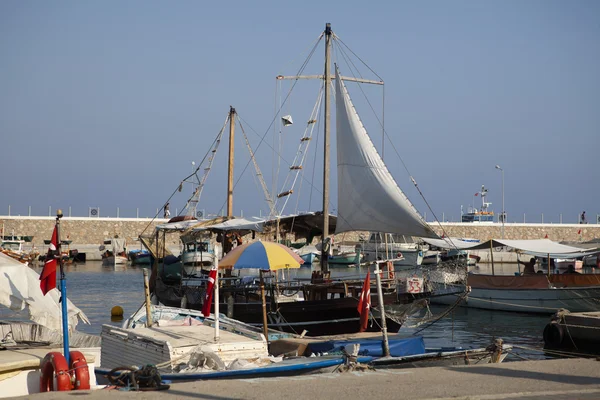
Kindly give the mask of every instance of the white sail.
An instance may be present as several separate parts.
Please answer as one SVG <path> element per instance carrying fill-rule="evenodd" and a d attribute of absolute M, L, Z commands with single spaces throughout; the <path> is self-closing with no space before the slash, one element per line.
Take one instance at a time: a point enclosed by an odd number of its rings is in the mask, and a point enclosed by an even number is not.
<path fill-rule="evenodd" d="M 336 233 L 349 231 L 364 230 L 433 238 L 438 237 L 421 217 L 392 177 L 368 135 L 356 111 L 343 82 L 336 69 L 336 111 L 338 198 L 338 215 Z"/>

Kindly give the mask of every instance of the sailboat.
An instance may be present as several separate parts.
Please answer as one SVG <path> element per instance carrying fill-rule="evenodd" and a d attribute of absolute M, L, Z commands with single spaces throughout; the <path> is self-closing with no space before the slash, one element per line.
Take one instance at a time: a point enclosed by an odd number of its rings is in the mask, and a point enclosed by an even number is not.
<path fill-rule="evenodd" d="M 330 59 L 333 34 L 329 23 L 323 34 L 325 41 L 325 74 L 316 78 L 324 80 L 325 122 L 325 138 L 323 202 L 322 249 L 329 235 L 329 158 L 331 85 L 335 79 L 335 97 L 337 144 L 338 214 L 336 228 L 336 233 L 361 230 L 391 233 L 410 236 L 437 238 L 436 234 L 423 219 L 396 183 L 376 149 L 358 115 L 345 84 L 345 80 L 361 82 L 366 80 L 341 76 L 337 65 L 332 76 Z M 357 307 L 364 279 L 344 280 L 331 280 L 326 257 L 321 257 L 321 271 L 313 271 L 313 278 L 309 284 L 279 282 L 270 286 L 268 298 L 269 327 L 299 333 L 305 331 L 310 336 L 359 332 L 360 328 L 360 317 Z M 380 306 L 372 311 L 377 324 L 371 324 L 368 331 L 379 331 L 382 325 L 393 331 L 397 331 L 406 317 L 413 314 L 425 305 L 423 301 L 412 302 L 428 292 L 424 290 L 417 295 L 409 292 L 403 293 L 394 316 L 387 316 L 384 325 L 379 313 L 384 306 L 399 301 L 394 277 L 384 281 L 379 290 L 371 292 L 371 304 Z M 256 291 L 250 286 L 231 285 L 220 289 L 224 300 L 218 307 L 222 312 L 243 322 L 254 324 L 262 323 L 262 306 Z M 202 296 L 187 296 L 187 307 L 200 309 Z M 160 301 L 167 306 L 180 306 L 178 297 L 165 298 Z M 291 292 L 302 295 L 291 301 L 284 295 Z M 230 213 L 232 188 L 228 188 L 228 216 Z M 303 77 L 285 77 L 298 80 Z M 381 275 L 377 274 L 377 280 L 381 281 Z M 190 302 L 195 297 L 198 303 Z"/>

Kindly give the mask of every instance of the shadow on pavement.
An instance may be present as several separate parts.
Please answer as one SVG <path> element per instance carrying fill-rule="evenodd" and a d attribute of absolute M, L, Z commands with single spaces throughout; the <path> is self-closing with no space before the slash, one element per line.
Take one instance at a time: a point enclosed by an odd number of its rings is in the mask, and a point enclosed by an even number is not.
<path fill-rule="evenodd" d="M 450 368 L 452 371 L 476 374 L 497 376 L 522 379 L 529 379 L 541 381 L 550 381 L 560 383 L 580 385 L 600 385 L 600 378 L 594 377 L 570 375 L 566 370 L 564 374 L 549 373 L 545 372 L 526 371 L 496 367 L 477 367 L 473 366 L 468 368 Z"/>
<path fill-rule="evenodd" d="M 215 394 L 205 393 L 200 393 L 191 390 L 189 391 L 174 390 L 172 386 L 170 389 L 164 392 L 170 396 L 177 396 L 178 398 L 182 397 L 189 398 L 205 399 L 220 400 L 236 400 L 240 398 L 219 396 Z M 197 391 L 202 389 L 198 388 Z M 158 393 L 157 391 L 152 393 Z"/>

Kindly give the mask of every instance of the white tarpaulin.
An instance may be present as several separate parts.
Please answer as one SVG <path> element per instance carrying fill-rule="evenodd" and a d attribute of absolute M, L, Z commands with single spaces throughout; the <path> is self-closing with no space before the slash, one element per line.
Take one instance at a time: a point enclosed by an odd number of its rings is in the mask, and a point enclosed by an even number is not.
<path fill-rule="evenodd" d="M 471 241 L 467 242 L 457 238 L 446 238 L 438 239 L 426 238 L 422 238 L 422 240 L 432 246 L 445 249 L 471 249 L 475 245 L 480 243 L 474 243 Z"/>
<path fill-rule="evenodd" d="M 336 233 L 359 230 L 404 234 L 412 236 L 439 238 L 431 229 L 421 217 L 397 184 L 379 155 L 357 113 L 344 84 L 336 71 L 336 104 L 338 199 L 338 216 Z"/>
<path fill-rule="evenodd" d="M 29 320 L 52 329 L 58 330 L 62 329 L 62 323 L 61 306 L 59 302 L 60 293 L 57 289 L 53 289 L 44 296 L 40 288 L 39 274 L 27 266 L 5 255 L 0 253 L 0 304 L 14 311 L 28 310 Z M 89 324 L 89 320 L 81 310 L 72 304 L 69 299 L 68 303 L 69 329 L 74 329 L 79 320 Z"/>
<path fill-rule="evenodd" d="M 564 255 L 582 253 L 590 253 L 589 249 L 585 249 L 581 248 L 564 245 L 547 239 L 517 240 L 500 239 L 494 239 L 479 243 L 467 248 L 473 250 L 484 250 L 499 247 L 510 247 L 529 254 L 536 254 L 545 255 L 550 254 L 551 257 L 555 257 L 558 255 Z"/>
<path fill-rule="evenodd" d="M 263 232 L 263 228 L 264 220 L 250 221 L 246 219 L 242 218 L 236 218 L 234 219 L 228 220 L 218 224 L 202 227 L 195 228 L 191 231 L 217 230 L 227 231 L 234 230 L 250 230 L 259 232 Z"/>
<path fill-rule="evenodd" d="M 199 223 L 199 221 L 194 219 L 195 220 L 187 220 L 169 223 L 157 225 L 156 229 L 158 230 L 177 231 L 182 231 L 186 230 Z"/>

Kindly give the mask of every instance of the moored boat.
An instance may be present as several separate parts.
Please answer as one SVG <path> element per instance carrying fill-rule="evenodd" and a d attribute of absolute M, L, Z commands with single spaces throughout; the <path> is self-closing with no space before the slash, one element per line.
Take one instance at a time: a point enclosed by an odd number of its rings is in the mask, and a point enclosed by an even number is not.
<path fill-rule="evenodd" d="M 553 284 L 545 274 L 539 274 L 524 276 L 504 276 L 478 275 L 470 274 L 467 283 L 470 288 L 470 292 L 461 305 L 467 307 L 494 310 L 535 313 L 550 314 L 561 308 L 566 308 L 575 312 L 592 311 L 600 311 L 600 285 L 580 286 L 565 286 L 559 283 Z M 443 304 L 453 304 L 458 300 L 455 295 L 432 297 L 432 302 Z"/>
<path fill-rule="evenodd" d="M 128 261 L 126 245 L 126 240 L 122 238 L 114 237 L 116 238 L 109 238 L 104 240 L 102 245 L 98 248 L 101 253 L 102 265 L 106 266 L 110 266 L 125 265 Z"/>

